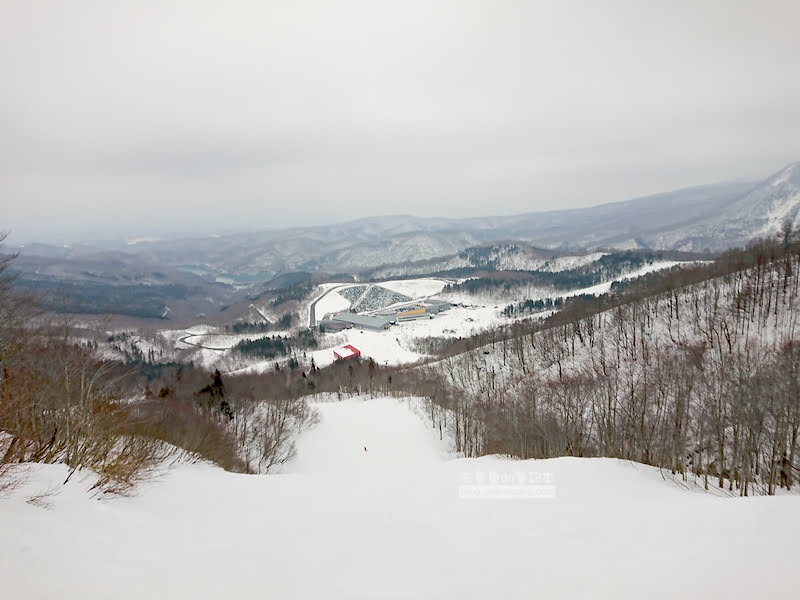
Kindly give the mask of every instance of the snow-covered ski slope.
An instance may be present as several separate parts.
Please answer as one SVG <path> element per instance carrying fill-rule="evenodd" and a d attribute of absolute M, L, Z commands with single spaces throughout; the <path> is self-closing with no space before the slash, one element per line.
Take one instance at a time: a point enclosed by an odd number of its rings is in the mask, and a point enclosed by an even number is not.
<path fill-rule="evenodd" d="M 206 465 L 181 466 L 143 487 L 135 497 L 99 501 L 88 497 L 79 481 L 60 487 L 67 471 L 60 465 L 38 465 L 31 469 L 29 484 L 0 501 L 0 597 L 33 599 L 154 598 L 458 598 L 749 598 L 787 595 L 795 584 L 791 577 L 800 554 L 800 498 L 793 496 L 742 498 L 718 497 L 665 480 L 657 469 L 616 460 L 570 458 L 520 462 L 499 458 L 453 459 L 437 435 L 410 409 L 414 401 L 363 398 L 320 404 L 321 422 L 298 441 L 298 455 L 283 474 L 266 476 L 233 475 Z M 487 484 L 510 477 L 534 486 L 554 485 L 555 497 L 532 499 L 461 499 L 461 485 Z M 25 502 L 25 498 L 46 488 L 57 481 L 59 492 L 45 509 Z"/>

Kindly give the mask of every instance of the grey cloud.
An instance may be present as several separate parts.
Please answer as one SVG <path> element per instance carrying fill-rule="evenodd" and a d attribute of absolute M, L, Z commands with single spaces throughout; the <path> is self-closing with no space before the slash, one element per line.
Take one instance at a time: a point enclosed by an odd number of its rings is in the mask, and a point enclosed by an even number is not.
<path fill-rule="evenodd" d="M 272 2 L 28 2 L 12 0 L 0 6 L 0 129 L 0 197 L 3 225 L 30 236 L 44 229 L 41 214 L 50 215 L 55 227 L 107 229 L 112 223 L 140 231 L 153 226 L 153 219 L 201 228 L 210 210 L 225 227 L 268 227 L 398 212 L 427 216 L 497 214 L 595 204 L 698 183 L 764 175 L 800 158 L 800 80 L 796 77 L 800 4 L 793 1 L 741 2 L 538 1 Z"/>

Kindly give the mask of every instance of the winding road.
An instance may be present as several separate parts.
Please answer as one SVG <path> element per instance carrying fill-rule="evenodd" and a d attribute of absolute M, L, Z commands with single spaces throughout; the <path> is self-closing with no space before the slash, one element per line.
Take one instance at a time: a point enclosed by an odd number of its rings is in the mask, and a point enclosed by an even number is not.
<path fill-rule="evenodd" d="M 198 337 L 202 337 L 210 334 L 188 334 L 178 339 L 178 343 L 182 343 L 202 349 L 210 350 L 215 351 L 226 351 L 230 349 L 230 347 L 222 348 L 205 346 L 201 344 L 187 341 L 189 338 Z"/>
<path fill-rule="evenodd" d="M 311 303 L 309 311 L 309 328 L 312 329 L 316 326 L 316 307 L 317 303 L 323 299 L 327 294 L 348 284 L 337 285 L 326 290 L 317 298 Z"/>

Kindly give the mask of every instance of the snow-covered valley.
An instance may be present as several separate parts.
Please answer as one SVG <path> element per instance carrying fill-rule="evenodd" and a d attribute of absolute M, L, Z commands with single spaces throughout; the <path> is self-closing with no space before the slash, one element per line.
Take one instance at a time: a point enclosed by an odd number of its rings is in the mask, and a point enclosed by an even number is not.
<path fill-rule="evenodd" d="M 292 600 L 747 599 L 800 597 L 795 570 L 800 560 L 800 38 L 800 2 L 718 2 L 477 2 L 450 0 L 399 2 L 85 2 L 0 0 L 0 594 L 0 600 Z"/>
<path fill-rule="evenodd" d="M 633 280 L 653 272 L 697 263 L 690 261 L 656 261 L 606 279 L 601 283 L 587 287 L 562 290 L 533 285 L 520 287 L 504 294 L 493 289 L 476 295 L 461 291 L 446 291 L 446 286 L 459 280 L 434 277 L 386 281 L 364 284 L 333 282 L 319 285 L 307 300 L 300 305 L 296 318 L 302 330 L 313 321 L 315 331 L 320 322 L 342 311 L 370 314 L 382 310 L 409 310 L 417 308 L 420 302 L 438 302 L 444 300 L 453 304 L 452 308 L 427 318 L 393 324 L 389 331 L 372 331 L 357 327 L 318 336 L 318 347 L 301 350 L 295 357 L 302 366 L 310 367 L 312 359 L 317 367 L 327 366 L 335 360 L 333 349 L 349 344 L 359 348 L 363 356 L 385 365 L 408 365 L 430 358 L 418 349 L 421 340 L 432 338 L 466 338 L 513 322 L 515 318 L 503 315 L 503 311 L 509 299 L 561 299 L 582 295 L 598 295 L 607 293 L 615 282 Z M 196 325 L 184 330 L 159 330 L 149 341 L 133 336 L 138 352 L 153 346 L 162 360 L 175 359 L 176 352 L 183 352 L 182 360 L 210 367 L 219 367 L 228 372 L 258 373 L 274 369 L 275 359 L 256 361 L 235 355 L 231 351 L 236 344 L 244 340 L 278 336 L 288 337 L 297 331 L 273 330 L 263 333 L 226 334 L 222 328 L 205 325 Z M 290 357 L 283 356 L 277 362 L 286 363 Z"/>
<path fill-rule="evenodd" d="M 443 262 L 421 260 L 416 280 L 387 266 L 385 278 L 353 273 L 334 278 L 289 273 L 277 283 L 222 307 L 222 297 L 205 299 L 216 311 L 178 320 L 166 311 L 153 323 L 81 317 L 72 336 L 86 361 L 52 373 L 35 360 L 21 368 L 55 381 L 54 398 L 68 398 L 43 407 L 12 368 L 4 398 L 29 398 L 21 417 L 5 409 L 3 426 L 20 434 L 1 437 L 2 454 L 23 484 L 2 473 L 0 503 L 0 590 L 14 597 L 138 598 L 142 596 L 212 598 L 263 594 L 283 598 L 474 598 L 542 595 L 556 597 L 741 597 L 786 592 L 799 532 L 796 435 L 797 312 L 800 259 L 787 238 L 709 262 L 702 253 L 553 252 L 511 242 L 473 248 Z M 103 362 L 140 367 L 139 381 L 119 396 L 111 389 L 94 404 L 70 397 L 75 374 L 108 367 L 90 362 L 93 353 Z M 100 490 L 127 490 L 130 496 L 101 495 Z M 148 447 L 164 461 L 148 463 Z M 73 453 L 85 441 L 85 454 Z"/>

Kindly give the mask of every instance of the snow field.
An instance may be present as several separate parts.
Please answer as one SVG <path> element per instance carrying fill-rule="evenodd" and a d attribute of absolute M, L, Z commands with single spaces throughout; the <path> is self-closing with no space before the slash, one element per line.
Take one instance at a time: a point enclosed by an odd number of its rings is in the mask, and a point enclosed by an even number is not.
<path fill-rule="evenodd" d="M 457 306 L 437 315 L 432 319 L 423 319 L 401 323 L 397 327 L 403 334 L 410 338 L 431 337 L 466 337 L 497 326 L 508 321 L 501 313 L 504 307 L 484 306 L 475 306 L 463 307 Z"/>
<path fill-rule="evenodd" d="M 321 423 L 298 439 L 298 455 L 281 475 L 253 476 L 230 474 L 206 465 L 183 465 L 141 488 L 137 496 L 98 502 L 87 495 L 80 479 L 60 487 L 48 510 L 24 502 L 26 497 L 66 477 L 63 465 L 35 465 L 29 484 L 0 502 L 0 581 L 7 597 L 42 598 L 242 597 L 254 595 L 281 598 L 453 598 L 522 597 L 587 598 L 762 597 L 790 590 L 792 569 L 800 555 L 796 542 L 800 529 L 800 497 L 721 498 L 682 489 L 653 468 L 617 460 L 564 458 L 541 461 L 511 461 L 496 457 L 448 460 L 448 448 L 401 400 L 384 398 L 372 400 L 361 398 L 317 404 Z M 547 475 L 556 487 L 555 499 L 460 499 L 458 491 L 463 481 L 520 472 Z"/>

